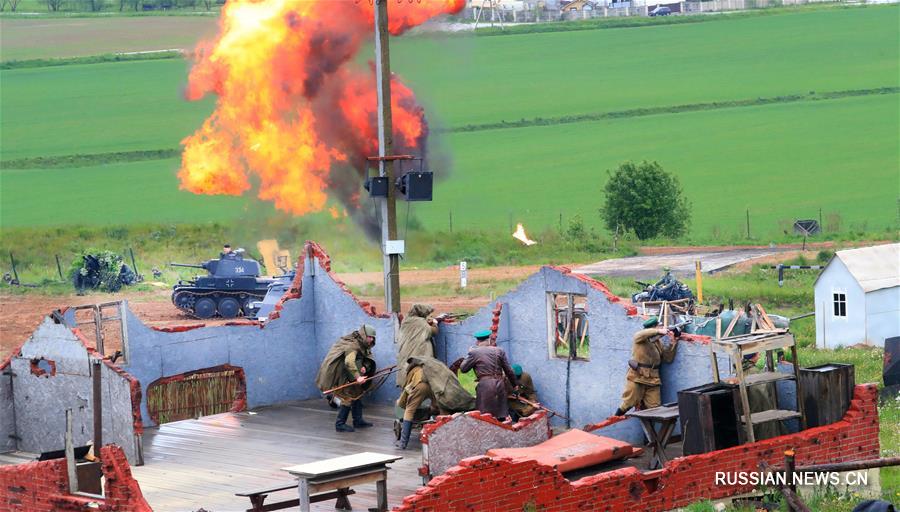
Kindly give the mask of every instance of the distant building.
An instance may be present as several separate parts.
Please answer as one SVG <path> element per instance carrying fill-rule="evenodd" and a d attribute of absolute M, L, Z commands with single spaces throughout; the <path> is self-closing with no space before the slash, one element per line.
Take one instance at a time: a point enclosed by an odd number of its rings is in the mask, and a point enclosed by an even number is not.
<path fill-rule="evenodd" d="M 592 1 L 588 0 L 576 0 L 569 2 L 562 5 L 561 10 L 563 12 L 578 12 L 586 10 L 590 11 L 596 7 L 596 3 Z"/>
<path fill-rule="evenodd" d="M 900 243 L 838 251 L 815 281 L 816 343 L 819 348 L 832 348 L 860 343 L 883 347 L 886 339 L 900 335 Z"/>

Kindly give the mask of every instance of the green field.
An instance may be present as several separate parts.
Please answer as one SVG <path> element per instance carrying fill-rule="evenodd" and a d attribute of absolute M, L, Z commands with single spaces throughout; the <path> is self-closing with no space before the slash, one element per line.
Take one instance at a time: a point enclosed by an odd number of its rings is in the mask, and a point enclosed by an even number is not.
<path fill-rule="evenodd" d="M 590 228 L 602 226 L 596 213 L 606 170 L 625 160 L 655 160 L 678 175 L 695 210 L 690 242 L 739 239 L 749 208 L 753 237 L 764 240 L 779 238 L 794 218 L 830 217 L 833 233 L 891 231 L 897 222 L 900 87 L 897 6 L 815 10 L 678 25 L 485 37 L 466 36 L 401 38 L 393 41 L 393 68 L 409 82 L 427 108 L 441 158 L 434 204 L 415 204 L 410 212 L 429 230 L 447 230 L 451 211 L 455 229 L 507 230 L 511 222 L 524 222 L 531 230 L 557 227 L 560 219 L 580 215 Z M 184 60 L 162 60 L 0 70 L 0 161 L 0 221 L 4 227 L 226 220 L 242 218 L 249 208 L 263 215 L 276 215 L 271 208 L 248 199 L 195 196 L 177 190 L 174 159 L 117 163 L 104 156 L 88 157 L 86 167 L 43 169 L 9 168 L 17 159 L 178 148 L 178 142 L 195 129 L 212 109 L 213 99 L 191 104 L 181 98 L 188 67 Z M 603 120 L 572 123 L 562 116 L 609 115 Z M 525 126 L 486 130 L 485 123 L 512 123 Z M 828 97 L 828 93 L 861 90 L 846 97 Z M 671 107 L 708 104 L 695 112 Z M 14 23 L 33 20 L 3 19 L 4 30 Z M 657 108 L 655 115 L 636 115 L 646 108 Z"/>
<path fill-rule="evenodd" d="M 199 14 L 191 16 L 171 16 L 109 17 L 48 19 L 44 17 L 16 18 L 0 17 L 0 60 L 7 61 L 14 60 L 84 56 L 118 52 L 131 52 L 181 48 L 188 49 L 193 47 L 199 37 L 214 34 L 216 29 L 216 14 Z M 18 13 L 31 6 L 21 3 Z M 45 2 L 42 10 L 46 12 Z"/>

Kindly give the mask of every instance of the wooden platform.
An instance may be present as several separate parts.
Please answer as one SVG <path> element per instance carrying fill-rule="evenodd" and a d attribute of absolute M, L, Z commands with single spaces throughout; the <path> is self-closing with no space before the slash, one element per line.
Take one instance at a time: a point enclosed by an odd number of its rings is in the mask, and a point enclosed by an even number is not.
<path fill-rule="evenodd" d="M 405 458 L 390 465 L 388 473 L 388 500 L 391 507 L 399 505 L 404 497 L 414 492 L 422 483 L 416 469 L 421 465 L 421 452 L 417 441 L 411 441 L 409 450 L 395 450 L 394 445 L 392 406 L 367 405 L 364 416 L 376 426 L 352 433 L 339 433 L 334 430 L 335 411 L 321 399 L 257 409 L 251 413 L 228 413 L 172 423 L 146 430 L 144 436 L 145 466 L 132 467 L 132 473 L 139 482 L 145 497 L 155 511 L 192 510 L 236 511 L 248 509 L 250 502 L 233 494 L 292 480 L 281 468 L 333 457 L 369 451 L 400 455 Z M 355 510 L 365 510 L 376 505 L 375 484 L 358 487 L 350 500 Z M 269 496 L 267 503 L 298 497 L 296 491 L 285 491 Z M 334 511 L 332 502 L 313 504 L 312 510 Z"/>

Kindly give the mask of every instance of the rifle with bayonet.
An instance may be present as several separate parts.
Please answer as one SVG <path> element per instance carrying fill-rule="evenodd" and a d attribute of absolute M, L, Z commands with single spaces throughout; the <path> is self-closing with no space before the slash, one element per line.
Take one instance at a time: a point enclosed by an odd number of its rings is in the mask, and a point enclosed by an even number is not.
<path fill-rule="evenodd" d="M 359 384 L 361 385 L 378 377 L 385 377 L 400 370 L 399 369 L 396 364 L 392 366 L 381 369 L 369 376 L 364 377 L 364 380 L 360 382 L 354 380 L 344 384 L 322 392 L 323 394 L 328 395 L 340 390 Z"/>

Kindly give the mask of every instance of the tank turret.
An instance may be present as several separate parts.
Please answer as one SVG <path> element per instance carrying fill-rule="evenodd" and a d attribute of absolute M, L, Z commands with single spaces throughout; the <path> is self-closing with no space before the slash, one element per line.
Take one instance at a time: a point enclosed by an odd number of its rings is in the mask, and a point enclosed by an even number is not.
<path fill-rule="evenodd" d="M 238 316 L 255 316 L 253 303 L 262 300 L 274 279 L 260 277 L 261 271 L 259 263 L 255 260 L 245 257 L 242 248 L 235 251 L 221 254 L 218 259 L 212 259 L 199 264 L 170 263 L 171 266 L 194 268 L 206 270 L 207 275 L 195 277 L 188 281 L 180 281 L 173 287 L 172 302 L 176 307 L 196 317 L 205 319 L 217 316 L 225 318 L 234 318 Z"/>

